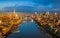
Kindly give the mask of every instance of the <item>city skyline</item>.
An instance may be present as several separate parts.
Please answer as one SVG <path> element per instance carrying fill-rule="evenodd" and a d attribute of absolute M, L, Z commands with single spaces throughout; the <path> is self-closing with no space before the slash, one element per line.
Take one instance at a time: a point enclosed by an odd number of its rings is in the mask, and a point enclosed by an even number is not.
<path fill-rule="evenodd" d="M 0 38 L 60 38 L 60 0 L 0 0 Z"/>

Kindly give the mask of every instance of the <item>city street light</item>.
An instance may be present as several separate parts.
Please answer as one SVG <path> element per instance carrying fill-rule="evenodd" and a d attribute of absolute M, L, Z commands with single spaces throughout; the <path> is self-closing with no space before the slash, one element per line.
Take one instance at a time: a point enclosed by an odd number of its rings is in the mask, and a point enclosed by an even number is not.
<path fill-rule="evenodd" d="M 0 21 L 0 25 L 2 23 L 1 19 Z"/>

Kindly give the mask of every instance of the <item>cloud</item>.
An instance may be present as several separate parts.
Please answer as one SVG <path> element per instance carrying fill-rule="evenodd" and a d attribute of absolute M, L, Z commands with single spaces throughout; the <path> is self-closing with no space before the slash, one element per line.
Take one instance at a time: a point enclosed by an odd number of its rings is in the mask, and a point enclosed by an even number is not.
<path fill-rule="evenodd" d="M 3 2 L 1 3 L 0 4 L 0 8 L 2 8 L 6 7 L 15 6 L 16 2 L 15 3 L 11 2 Z"/>
<path fill-rule="evenodd" d="M 22 2 L 18 2 L 17 5 L 18 6 L 35 6 L 36 3 L 27 1 L 20 1 Z"/>
<path fill-rule="evenodd" d="M 40 5 L 35 8 L 35 10 L 48 10 L 53 8 L 54 7 L 53 4 L 48 4 L 50 5 Z"/>
<path fill-rule="evenodd" d="M 19 1 L 17 2 L 1 2 L 0 4 L 0 8 L 8 7 L 15 6 L 35 6 L 36 3 L 27 1 Z"/>
<path fill-rule="evenodd" d="M 55 8 L 54 11 L 59 11 L 60 9 L 60 8 Z"/>
<path fill-rule="evenodd" d="M 6 1 L 8 0 L 4 1 L 5 0 L 2 1 L 0 0 L 0 8 L 8 7 L 15 6 L 30 6 L 38 8 L 53 8 L 51 7 L 55 8 L 53 7 L 57 8 L 55 7 L 60 7 L 60 4 L 59 6 L 60 2 L 57 0 L 58 1 L 54 0 L 10 0 Z"/>

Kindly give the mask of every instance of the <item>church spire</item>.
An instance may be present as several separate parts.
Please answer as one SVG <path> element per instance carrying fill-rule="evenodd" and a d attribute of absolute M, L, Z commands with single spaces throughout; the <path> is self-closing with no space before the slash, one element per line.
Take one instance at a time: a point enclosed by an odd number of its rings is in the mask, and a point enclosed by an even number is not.
<path fill-rule="evenodd" d="M 16 14 L 16 10 L 14 8 L 14 14 Z"/>
<path fill-rule="evenodd" d="M 14 13 L 13 11 L 15 18 L 18 18 L 18 16 L 14 7 Z"/>

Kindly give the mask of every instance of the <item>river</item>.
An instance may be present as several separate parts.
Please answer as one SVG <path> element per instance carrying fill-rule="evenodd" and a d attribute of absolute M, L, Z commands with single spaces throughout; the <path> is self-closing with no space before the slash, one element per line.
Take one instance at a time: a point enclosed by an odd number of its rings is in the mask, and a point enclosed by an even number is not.
<path fill-rule="evenodd" d="M 7 38 L 52 38 L 52 37 L 41 29 L 35 22 L 36 21 L 33 22 L 28 21 L 24 22 L 20 25 L 19 30 L 21 32 L 15 33 L 10 34 Z"/>

